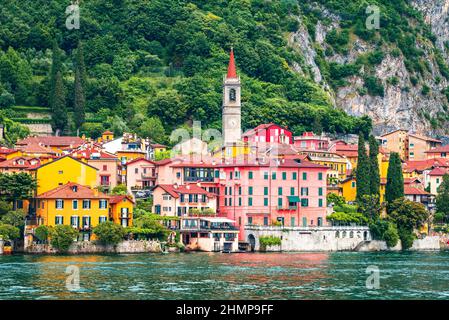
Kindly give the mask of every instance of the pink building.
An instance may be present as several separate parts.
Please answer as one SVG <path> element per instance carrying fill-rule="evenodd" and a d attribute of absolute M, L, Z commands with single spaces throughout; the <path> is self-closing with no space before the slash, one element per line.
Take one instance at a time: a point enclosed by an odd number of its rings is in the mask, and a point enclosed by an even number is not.
<path fill-rule="evenodd" d="M 292 132 L 285 128 L 281 126 L 272 123 L 260 125 L 253 129 L 249 130 L 243 134 L 242 138 L 244 142 L 247 142 L 255 144 L 260 143 L 272 143 L 293 144 L 293 137 Z"/>
<path fill-rule="evenodd" d="M 299 149 L 314 150 L 328 150 L 329 146 L 329 138 L 316 135 L 312 132 L 305 132 L 300 136 L 298 136 L 294 137 L 294 146 Z"/>
<path fill-rule="evenodd" d="M 98 169 L 97 180 L 97 185 L 103 187 L 105 191 L 109 191 L 113 189 L 117 184 L 118 180 L 118 157 L 101 149 L 101 147 L 94 145 L 85 145 L 74 151 L 70 154 L 72 157 L 87 163 L 92 166 Z"/>
<path fill-rule="evenodd" d="M 327 167 L 305 161 L 300 162 L 289 159 L 279 160 L 271 160 L 271 164 L 222 165 L 219 169 L 218 177 L 219 187 L 219 214 L 235 221 L 240 230 L 240 240 L 245 240 L 244 226 L 248 224 L 263 225 L 271 225 L 276 222 L 288 226 L 324 226 L 327 212 L 326 205 L 326 177 Z"/>
<path fill-rule="evenodd" d="M 157 168 L 155 162 L 142 158 L 131 160 L 131 161 L 127 163 L 126 178 L 126 184 L 129 192 L 131 193 L 134 191 L 142 190 L 146 190 L 150 189 L 156 185 L 157 175 Z"/>
<path fill-rule="evenodd" d="M 201 210 L 210 209 L 216 212 L 216 195 L 205 190 L 195 184 L 180 185 L 174 184 L 166 185 L 162 184 L 155 187 L 153 193 L 153 212 L 165 216 L 187 216 L 191 209 L 196 209 Z"/>

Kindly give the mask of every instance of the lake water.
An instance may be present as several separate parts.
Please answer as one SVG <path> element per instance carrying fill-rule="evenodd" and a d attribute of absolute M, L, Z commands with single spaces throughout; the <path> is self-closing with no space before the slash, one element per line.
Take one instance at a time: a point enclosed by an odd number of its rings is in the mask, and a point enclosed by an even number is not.
<path fill-rule="evenodd" d="M 38 256 L 26 255 L 0 256 L 0 299 L 449 299 L 449 252 L 371 253 L 339 252 L 337 253 L 239 253 L 231 254 L 213 253 L 110 255 Z M 74 291 L 67 290 L 66 280 L 69 275 L 65 273 L 68 266 L 76 266 L 79 270 L 80 288 Z M 366 271 L 368 266 L 377 266 L 380 272 L 379 289 L 366 289 L 366 280 L 369 275 Z"/>

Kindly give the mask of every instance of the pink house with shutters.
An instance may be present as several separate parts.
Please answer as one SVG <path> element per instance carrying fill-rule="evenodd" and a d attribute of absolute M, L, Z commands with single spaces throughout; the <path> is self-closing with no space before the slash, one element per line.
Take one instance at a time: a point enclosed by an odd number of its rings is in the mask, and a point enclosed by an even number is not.
<path fill-rule="evenodd" d="M 150 189 L 156 185 L 157 175 L 157 168 L 154 162 L 143 158 L 139 158 L 131 161 L 127 163 L 126 178 L 126 183 L 129 193 L 133 191 L 143 190 Z"/>
<path fill-rule="evenodd" d="M 284 127 L 271 123 L 267 124 L 262 124 L 254 128 L 247 131 L 243 134 L 242 138 L 244 142 L 248 142 L 253 144 L 264 143 L 272 143 L 289 144 L 293 144 L 293 135 L 291 131 Z"/>
<path fill-rule="evenodd" d="M 219 168 L 218 178 L 219 190 L 219 200 L 218 211 L 220 216 L 224 216 L 235 221 L 240 230 L 240 240 L 245 240 L 244 226 L 248 224 L 261 225 L 269 225 L 280 223 L 286 226 L 324 226 L 326 222 L 327 209 L 326 198 L 326 177 L 327 167 L 306 161 L 300 161 L 289 159 L 281 159 L 279 160 L 271 160 L 269 164 L 254 164 L 224 165 Z"/>

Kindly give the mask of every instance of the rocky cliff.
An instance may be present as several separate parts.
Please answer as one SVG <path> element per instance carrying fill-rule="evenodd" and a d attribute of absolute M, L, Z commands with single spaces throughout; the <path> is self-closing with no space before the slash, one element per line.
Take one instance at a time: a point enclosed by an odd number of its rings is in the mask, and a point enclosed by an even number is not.
<path fill-rule="evenodd" d="M 447 66 L 449 49 L 449 0 L 415 0 L 407 2 L 401 7 L 393 5 L 384 7 L 380 5 L 380 28 L 365 35 L 365 20 L 369 15 L 351 17 L 349 9 L 329 5 L 333 2 L 321 0 L 311 4 L 303 4 L 302 14 L 299 18 L 299 30 L 291 34 L 289 41 L 290 46 L 304 55 L 304 63 L 293 66 L 296 71 L 307 74 L 329 91 L 335 105 L 353 115 L 368 114 L 374 121 L 376 134 L 379 134 L 392 129 L 403 128 L 424 134 L 441 135 L 449 133 L 448 127 L 449 117 L 447 110 L 449 70 Z M 361 4 L 358 12 L 365 13 Z M 404 16 L 399 19 L 397 14 Z"/>

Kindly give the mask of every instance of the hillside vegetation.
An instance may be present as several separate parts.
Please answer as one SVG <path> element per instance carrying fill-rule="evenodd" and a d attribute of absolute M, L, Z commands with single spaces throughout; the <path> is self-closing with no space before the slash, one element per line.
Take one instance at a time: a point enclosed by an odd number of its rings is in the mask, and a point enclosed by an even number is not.
<path fill-rule="evenodd" d="M 42 108 L 49 107 L 50 73 L 52 58 L 52 44 L 55 39 L 62 50 L 62 66 L 69 120 L 65 133 L 72 134 L 78 129 L 73 120 L 75 71 L 74 60 L 79 40 L 83 43 L 87 74 L 86 89 L 86 122 L 81 127 L 81 132 L 96 137 L 103 129 L 111 129 L 118 134 L 125 130 L 132 130 L 163 142 L 173 128 L 189 125 L 192 120 L 201 120 L 204 127 L 221 128 L 221 87 L 231 47 L 235 50 L 238 68 L 243 82 L 243 125 L 245 129 L 271 121 L 287 126 L 297 134 L 312 128 L 337 133 L 354 133 L 371 130 L 371 121 L 366 117 L 352 117 L 333 105 L 333 91 L 345 84 L 348 76 L 363 74 L 365 95 L 383 95 L 383 87 L 373 72 L 384 56 L 384 43 L 397 50 L 391 54 L 404 55 L 408 69 L 415 75 L 417 84 L 426 74 L 426 58 L 422 49 L 417 47 L 418 38 L 432 40 L 432 35 L 417 12 L 405 1 L 372 0 L 387 12 L 382 21 L 383 29 L 370 32 L 363 28 L 366 1 L 319 0 L 316 4 L 342 17 L 338 27 L 327 33 L 325 46 L 316 48 L 318 55 L 315 59 L 324 77 L 323 83 L 315 83 L 311 72 L 297 73 L 293 65 L 306 66 L 303 53 L 287 44 L 288 36 L 298 30 L 301 20 L 312 36 L 318 20 L 331 25 L 332 20 L 308 1 L 281 0 L 277 1 L 261 0 L 97 0 L 81 1 L 81 29 L 69 31 L 65 25 L 67 0 L 7 0 L 0 8 L 0 116 L 12 119 L 25 119 L 28 106 Z M 374 49 L 352 61 L 343 64 L 330 61 L 329 56 L 350 53 L 354 36 L 373 44 Z M 445 71 L 445 59 L 440 59 L 440 70 Z"/>

